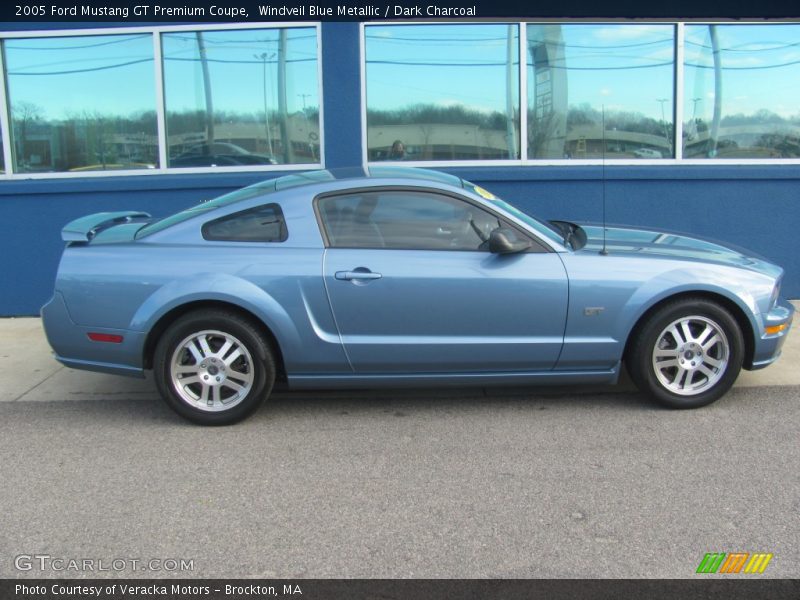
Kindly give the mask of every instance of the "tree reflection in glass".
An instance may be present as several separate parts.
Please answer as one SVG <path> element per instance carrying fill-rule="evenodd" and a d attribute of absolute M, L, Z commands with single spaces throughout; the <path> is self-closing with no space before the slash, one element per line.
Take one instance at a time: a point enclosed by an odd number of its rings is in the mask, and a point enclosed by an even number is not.
<path fill-rule="evenodd" d="M 687 158 L 800 158 L 800 44 L 798 38 L 799 24 L 740 25 L 692 25 L 685 25 L 683 154 Z"/>
<path fill-rule="evenodd" d="M 527 28 L 528 156 L 532 159 L 657 159 L 674 156 L 673 131 L 674 25 L 602 24 L 529 24 Z M 605 112 L 605 132 L 601 130 Z"/>
<path fill-rule="evenodd" d="M 365 27 L 368 159 L 373 161 L 392 160 L 485 160 L 519 159 L 519 26 L 503 24 L 456 25 L 405 25 L 373 26 Z"/>
<path fill-rule="evenodd" d="M 319 162 L 319 102 L 316 29 L 305 27 L 168 33 L 161 36 L 163 57 L 169 167 L 180 168 L 312 163 Z"/>
<path fill-rule="evenodd" d="M 4 43 L 10 111 L 14 170 L 21 173 L 86 171 L 153 168 L 158 166 L 158 153 L 152 36 L 147 34 L 8 39 Z"/>

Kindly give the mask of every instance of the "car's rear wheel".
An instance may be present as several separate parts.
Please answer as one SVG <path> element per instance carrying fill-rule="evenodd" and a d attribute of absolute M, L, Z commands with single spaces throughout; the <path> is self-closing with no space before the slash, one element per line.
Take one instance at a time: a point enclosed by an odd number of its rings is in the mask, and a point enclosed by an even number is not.
<path fill-rule="evenodd" d="M 744 354 L 744 341 L 740 327 L 729 311 L 717 303 L 703 298 L 686 298 L 666 304 L 649 317 L 636 332 L 636 337 L 629 346 L 626 362 L 631 377 L 640 390 L 649 393 L 657 402 L 672 408 L 698 408 L 716 401 L 730 389 L 740 372 Z"/>
<path fill-rule="evenodd" d="M 268 343 L 252 322 L 233 312 L 221 310 L 201 310 L 184 315 L 173 323 L 164 333 L 158 343 L 154 358 L 155 379 L 162 397 L 172 409 L 185 418 L 203 425 L 224 425 L 238 422 L 253 413 L 262 403 L 271 390 L 275 379 L 274 361 Z"/>

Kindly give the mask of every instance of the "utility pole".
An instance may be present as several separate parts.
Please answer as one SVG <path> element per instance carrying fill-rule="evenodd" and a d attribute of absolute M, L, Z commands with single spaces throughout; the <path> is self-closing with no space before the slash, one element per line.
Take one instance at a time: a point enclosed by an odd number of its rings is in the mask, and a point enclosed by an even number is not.
<path fill-rule="evenodd" d="M 310 126 L 306 109 L 306 98 L 313 96 L 311 94 L 300 93 L 302 94 L 296 94 L 301 98 L 303 105 L 303 115 L 306 126 L 307 133 L 308 145 L 313 160 L 316 161 L 316 155 L 313 144 L 310 137 L 311 133 L 309 130 Z"/>
<path fill-rule="evenodd" d="M 269 119 L 267 97 L 267 62 L 275 56 L 275 53 L 270 54 L 264 51 L 263 53 L 254 55 L 255 58 L 261 60 L 263 65 L 263 75 L 262 79 L 263 91 L 263 105 L 264 111 L 265 131 L 268 148 L 268 153 L 271 159 L 273 156 L 273 149 Z"/>
<path fill-rule="evenodd" d="M 665 103 L 669 101 L 667 98 L 656 99 L 656 101 L 660 103 L 661 107 L 662 125 L 664 131 L 665 141 L 667 142 L 669 151 L 671 156 L 673 155 L 672 141 L 669 135 L 665 118 Z"/>
<path fill-rule="evenodd" d="M 517 144 L 515 127 L 514 108 L 514 104 L 515 96 L 513 87 L 515 71 L 513 66 L 516 48 L 514 41 L 515 26 L 509 24 L 507 32 L 506 65 L 506 138 L 508 158 L 513 159 L 517 158 Z"/>
<path fill-rule="evenodd" d="M 209 153 L 214 154 L 211 150 L 215 139 L 214 125 L 213 102 L 206 48 L 204 42 L 203 33 L 198 31 L 196 37 L 201 65 L 205 98 L 205 112 L 206 134 Z"/>
<path fill-rule="evenodd" d="M 696 116 L 696 111 L 697 103 L 701 101 L 702 99 L 703 98 L 697 97 L 690 99 L 693 103 L 693 105 L 692 120 L 695 120 Z"/>
<path fill-rule="evenodd" d="M 278 68 L 278 75 L 277 79 L 278 89 L 278 98 L 279 118 L 282 147 L 282 156 L 284 164 L 290 164 L 293 162 L 291 141 L 288 134 L 288 122 L 286 88 L 286 64 L 287 32 L 285 28 L 282 28 L 279 33 Z"/>
<path fill-rule="evenodd" d="M 312 94 L 307 94 L 303 93 L 301 94 L 297 94 L 297 96 L 301 98 L 303 105 L 303 111 L 305 114 L 306 106 L 306 98 L 307 98 L 312 96 Z"/>
<path fill-rule="evenodd" d="M 718 33 L 716 25 L 709 25 L 709 30 L 712 50 L 714 69 L 714 85 L 715 91 L 713 115 L 710 135 L 708 140 L 707 153 L 707 157 L 716 157 L 717 154 L 719 130 L 721 118 L 722 100 L 722 67 L 721 63 L 722 57 L 718 37 Z"/>

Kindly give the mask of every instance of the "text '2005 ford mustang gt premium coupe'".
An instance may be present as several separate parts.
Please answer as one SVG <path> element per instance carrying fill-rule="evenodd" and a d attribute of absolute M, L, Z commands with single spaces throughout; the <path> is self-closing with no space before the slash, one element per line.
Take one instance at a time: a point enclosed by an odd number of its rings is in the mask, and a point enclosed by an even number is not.
<path fill-rule="evenodd" d="M 253 413 L 280 380 L 291 389 L 406 386 L 616 382 L 623 362 L 637 386 L 657 401 L 673 408 L 695 408 L 714 402 L 730 388 L 741 369 L 759 369 L 777 359 L 793 319 L 793 307 L 779 297 L 782 269 L 758 257 L 723 245 L 670 233 L 539 221 L 466 180 L 433 171 L 382 167 L 341 172 L 317 171 L 267 180 L 158 220 L 139 212 L 97 213 L 69 223 L 61 233 L 67 244 L 59 266 L 54 295 L 42 310 L 44 328 L 57 359 L 69 367 L 141 377 L 150 369 L 167 404 L 182 416 L 201 424 L 231 424 Z"/>

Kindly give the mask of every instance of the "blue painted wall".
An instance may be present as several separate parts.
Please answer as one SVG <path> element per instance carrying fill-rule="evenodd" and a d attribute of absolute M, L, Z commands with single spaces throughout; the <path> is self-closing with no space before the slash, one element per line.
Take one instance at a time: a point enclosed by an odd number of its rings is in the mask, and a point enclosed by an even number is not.
<path fill-rule="evenodd" d="M 600 222 L 604 187 L 608 222 L 650 226 L 703 235 L 744 246 L 785 267 L 784 296 L 800 299 L 800 255 L 796 248 L 800 218 L 800 165 L 762 166 L 607 166 L 604 185 L 601 167 L 516 167 L 454 168 L 445 170 L 479 183 L 539 217 Z M 0 315 L 34 315 L 50 295 L 61 249 L 60 230 L 67 221 L 92 212 L 135 209 L 161 216 L 267 177 L 263 173 L 235 174 L 221 172 L 201 175 L 150 175 L 102 178 L 0 181 L 0 283 Z M 362 163 L 358 23 L 324 23 L 322 27 L 322 52 L 326 161 L 329 168 Z"/>
<path fill-rule="evenodd" d="M 358 23 L 347 23 L 331 22 L 322 24 L 322 84 L 325 156 L 326 167 L 331 168 L 352 166 L 361 164 L 363 160 L 361 148 L 362 140 L 362 127 L 360 110 L 361 98 L 359 27 Z"/>

